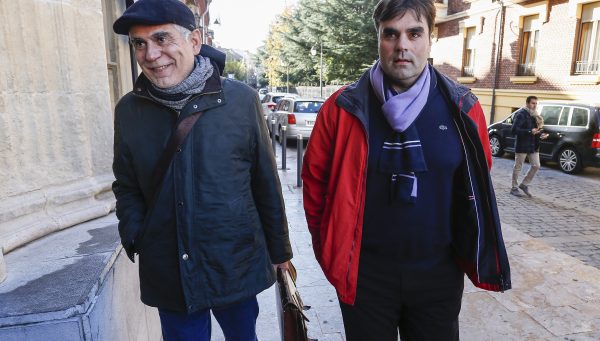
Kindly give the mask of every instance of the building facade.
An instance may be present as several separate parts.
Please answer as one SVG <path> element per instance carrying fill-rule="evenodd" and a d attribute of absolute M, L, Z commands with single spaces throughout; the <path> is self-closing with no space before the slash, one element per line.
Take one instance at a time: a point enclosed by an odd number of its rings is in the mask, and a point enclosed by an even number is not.
<path fill-rule="evenodd" d="M 112 24 L 134 0 L 52 0 L 0 1 L 0 123 L 0 242 L 0 283 L 10 271 L 10 264 L 5 264 L 2 255 L 41 237 L 91 219 L 106 215 L 114 209 L 114 197 L 111 190 L 112 180 L 113 108 L 120 97 L 131 90 L 138 68 L 131 54 L 127 37 L 113 34 Z M 212 43 L 208 29 L 210 0 L 185 0 L 194 13 L 205 43 Z"/>
<path fill-rule="evenodd" d="M 117 99 L 131 87 L 127 40 L 108 34 L 110 21 L 123 11 L 126 4 L 107 0 L 53 1 L 25 0 L 0 2 L 0 146 L 0 251 L 4 254 L 48 234 L 109 213 L 114 207 L 114 198 L 111 191 L 112 175 L 112 107 Z M 10 263 L 4 267 L 10 275 Z"/>
<path fill-rule="evenodd" d="M 434 30 L 431 57 L 434 65 L 449 76 L 471 88 L 479 98 L 490 123 L 503 119 L 517 108 L 523 106 L 527 96 L 534 95 L 542 99 L 576 100 L 585 102 L 600 103 L 600 0 L 546 0 L 542 1 L 476 0 L 467 1 L 449 0 L 436 0 L 437 16 Z"/>
<path fill-rule="evenodd" d="M 120 97 L 130 91 L 139 71 L 131 52 L 127 37 L 113 34 L 112 24 L 134 0 L 22 0 L 18 1 L 0 1 L 0 149 L 0 303 L 0 339 L 54 340 L 63 339 L 76 340 L 159 339 L 160 330 L 157 311 L 141 304 L 136 266 L 128 260 L 119 244 L 115 220 L 109 213 L 114 210 L 115 199 L 111 190 L 113 146 L 113 109 Z M 185 0 L 195 15 L 205 43 L 210 43 L 208 0 Z"/>

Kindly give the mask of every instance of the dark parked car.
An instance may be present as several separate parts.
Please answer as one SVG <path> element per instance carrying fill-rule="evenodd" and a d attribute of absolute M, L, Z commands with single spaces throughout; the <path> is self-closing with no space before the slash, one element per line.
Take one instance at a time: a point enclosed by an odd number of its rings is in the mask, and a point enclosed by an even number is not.
<path fill-rule="evenodd" d="M 544 119 L 544 132 L 548 134 L 548 138 L 540 142 L 540 160 L 556 161 L 564 173 L 577 173 L 587 166 L 600 166 L 600 104 L 594 104 L 564 101 L 539 101 L 537 110 Z M 515 111 L 509 117 L 488 127 L 492 155 L 501 156 L 506 152 L 514 153 L 515 136 L 511 132 Z"/>

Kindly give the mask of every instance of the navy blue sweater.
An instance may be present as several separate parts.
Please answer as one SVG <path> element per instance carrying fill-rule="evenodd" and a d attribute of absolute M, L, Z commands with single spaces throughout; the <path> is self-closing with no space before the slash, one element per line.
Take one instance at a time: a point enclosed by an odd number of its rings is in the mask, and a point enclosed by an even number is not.
<path fill-rule="evenodd" d="M 378 166 L 384 140 L 388 139 L 394 132 L 381 111 L 372 112 L 369 116 L 369 155 L 362 246 L 362 250 L 371 255 L 378 255 L 396 260 L 397 264 L 410 268 L 427 268 L 450 256 L 450 246 L 452 241 L 451 224 L 451 212 L 455 174 L 464 159 L 459 135 L 451 116 L 448 106 L 440 90 L 433 72 L 428 102 L 414 123 L 417 126 L 428 171 L 416 174 L 418 181 L 418 191 L 416 203 L 404 203 L 390 200 L 391 174 L 380 171 Z"/>

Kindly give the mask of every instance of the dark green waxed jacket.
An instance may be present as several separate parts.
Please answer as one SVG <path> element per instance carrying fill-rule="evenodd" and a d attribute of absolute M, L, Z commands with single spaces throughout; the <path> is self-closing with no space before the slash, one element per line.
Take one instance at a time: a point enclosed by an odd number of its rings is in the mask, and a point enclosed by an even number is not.
<path fill-rule="evenodd" d="M 112 186 L 117 200 L 116 208 L 122 245 L 132 260 L 134 252 L 139 254 L 139 271 L 142 301 L 148 305 L 175 311 L 190 312 L 205 308 L 227 305 L 255 295 L 273 284 L 276 278 L 271 265 L 291 260 L 292 255 L 280 183 L 257 93 L 249 87 L 237 81 L 222 78 L 215 71 L 201 94 L 193 97 L 179 113 L 151 99 L 147 92 L 148 80 L 141 74 L 132 92 L 122 97 L 115 109 L 113 170 L 116 180 Z M 198 111 L 204 111 L 179 149 L 166 173 L 152 209 L 150 208 L 151 178 L 157 162 L 179 120 Z"/>

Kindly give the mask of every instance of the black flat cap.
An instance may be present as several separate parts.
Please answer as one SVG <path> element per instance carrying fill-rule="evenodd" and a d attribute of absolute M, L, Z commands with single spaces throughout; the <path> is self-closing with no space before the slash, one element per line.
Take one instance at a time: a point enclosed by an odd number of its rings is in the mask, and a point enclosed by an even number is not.
<path fill-rule="evenodd" d="M 131 27 L 135 25 L 159 25 L 172 23 L 181 26 L 190 30 L 196 29 L 196 25 L 194 16 L 191 10 L 182 2 L 178 0 L 138 0 L 131 5 L 113 24 L 113 29 L 116 34 L 128 35 Z"/>

